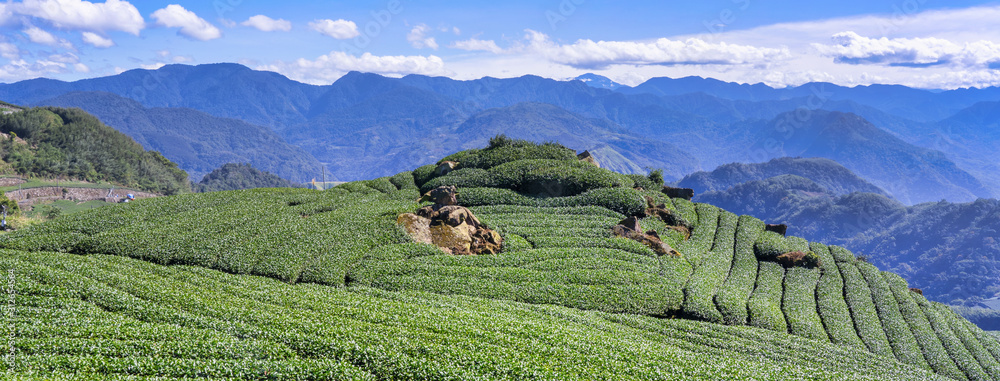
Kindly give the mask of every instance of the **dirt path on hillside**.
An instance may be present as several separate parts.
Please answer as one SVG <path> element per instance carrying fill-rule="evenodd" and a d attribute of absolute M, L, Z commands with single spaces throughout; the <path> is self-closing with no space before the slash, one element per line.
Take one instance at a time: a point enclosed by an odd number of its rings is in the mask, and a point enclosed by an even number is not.
<path fill-rule="evenodd" d="M 80 202 L 98 200 L 109 202 L 119 202 L 128 194 L 133 194 L 136 199 L 159 197 L 157 194 L 126 189 L 115 189 L 112 195 L 108 197 L 109 189 L 85 188 L 51 187 L 40 187 L 4 192 L 9 199 L 16 201 L 22 210 L 30 210 L 33 204 L 40 202 L 54 201 L 59 200 L 70 200 Z"/>

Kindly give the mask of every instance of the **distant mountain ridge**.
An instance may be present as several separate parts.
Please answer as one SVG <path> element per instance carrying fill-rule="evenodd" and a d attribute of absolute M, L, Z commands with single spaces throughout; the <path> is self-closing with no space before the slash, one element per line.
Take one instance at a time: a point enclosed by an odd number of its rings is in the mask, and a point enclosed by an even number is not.
<path fill-rule="evenodd" d="M 955 153 L 976 151 L 977 147 L 940 145 L 923 137 L 933 135 L 936 121 L 978 102 L 1000 100 L 1000 91 L 993 89 L 936 92 L 893 86 L 842 87 L 830 84 L 811 84 L 779 90 L 762 85 L 742 85 L 701 78 L 666 79 L 656 77 L 637 87 L 596 88 L 581 81 L 558 81 L 535 76 L 501 79 L 488 77 L 467 81 L 417 75 L 392 78 L 352 71 L 328 86 L 302 84 L 275 73 L 252 70 L 238 64 L 214 64 L 196 66 L 169 65 L 154 71 L 132 70 L 116 76 L 90 79 L 71 83 L 41 79 L 0 86 L 0 98 L 31 104 L 72 91 L 106 91 L 136 100 L 146 107 L 191 108 L 219 117 L 233 118 L 269 128 L 290 144 L 298 146 L 329 167 L 333 180 L 353 180 L 393 174 L 415 165 L 433 163 L 449 151 L 439 149 L 469 118 L 492 109 L 505 109 L 524 103 L 550 104 L 634 142 L 640 141 L 666 150 L 647 150 L 649 164 L 664 166 L 666 179 L 674 181 L 694 170 L 707 169 L 731 162 L 758 162 L 781 156 L 822 156 L 839 161 L 904 202 L 912 203 L 942 199 L 965 201 L 996 194 L 1000 187 L 1000 176 L 993 176 L 989 162 L 970 159 L 974 154 L 958 157 Z M 794 110 L 817 112 L 832 110 L 856 113 L 873 122 L 863 135 L 858 129 L 863 123 L 840 118 L 854 130 L 838 140 L 844 142 L 860 137 L 868 140 L 870 152 L 853 152 L 870 159 L 869 168 L 903 162 L 906 167 L 864 172 L 860 158 L 852 163 L 843 151 L 785 144 L 775 152 L 748 151 L 744 148 L 764 144 L 774 137 L 775 117 L 793 115 Z M 622 150 L 622 143 L 597 137 L 593 145 L 578 147 L 599 152 L 610 146 L 606 156 L 624 164 L 617 168 L 638 173 L 643 166 Z M 891 188 L 888 183 L 903 177 L 932 180 L 931 184 L 941 184 L 943 191 L 934 194 L 912 180 Z M 759 133 L 760 127 L 772 131 L 771 136 Z M 557 135 L 573 135 L 567 127 Z M 824 130 L 832 133 L 835 126 L 825 125 Z"/>
<path fill-rule="evenodd" d="M 321 165 L 316 159 L 298 147 L 289 144 L 269 129 L 239 120 L 215 117 L 196 110 L 185 108 L 146 108 L 136 101 L 105 92 L 72 92 L 53 98 L 40 101 L 39 105 L 66 107 L 79 107 L 97 117 L 110 126 L 128 135 L 148 149 L 159 151 L 189 173 L 194 181 L 224 164 L 234 162 L 246 162 L 285 178 L 303 182 L 315 177 L 322 172 Z"/>
<path fill-rule="evenodd" d="M 819 186 L 835 195 L 841 195 L 857 192 L 875 193 L 888 196 L 884 190 L 866 181 L 835 161 L 823 158 L 803 158 L 781 157 L 762 163 L 733 163 L 720 166 L 709 172 L 702 171 L 688 175 L 678 182 L 677 187 L 691 188 L 698 194 L 710 191 L 723 191 L 740 184 L 756 180 L 763 180 L 782 175 L 795 175 L 814 181 Z"/>

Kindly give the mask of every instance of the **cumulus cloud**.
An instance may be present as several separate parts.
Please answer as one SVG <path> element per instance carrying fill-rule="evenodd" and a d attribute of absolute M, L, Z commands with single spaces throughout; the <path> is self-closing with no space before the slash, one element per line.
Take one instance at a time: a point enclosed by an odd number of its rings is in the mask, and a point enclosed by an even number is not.
<path fill-rule="evenodd" d="M 55 55 L 45 59 L 41 59 L 34 62 L 28 62 L 22 59 L 16 59 L 7 64 L 0 67 L 0 81 L 5 82 L 11 82 L 48 76 L 59 74 L 70 73 L 74 71 L 81 72 L 89 72 L 90 68 L 78 62 L 72 63 L 74 55 Z M 55 59 L 59 61 L 51 60 Z"/>
<path fill-rule="evenodd" d="M 114 46 L 114 41 L 110 39 L 102 36 L 96 33 L 90 32 L 82 32 L 82 40 L 86 43 L 99 48 L 106 48 Z"/>
<path fill-rule="evenodd" d="M 787 48 L 768 48 L 746 45 L 728 44 L 724 42 L 711 43 L 695 38 L 690 38 L 683 41 L 661 38 L 651 42 L 579 40 L 572 44 L 562 45 L 552 42 L 547 35 L 529 29 L 525 38 L 529 41 L 526 49 L 546 56 L 550 61 L 584 69 L 603 69 L 613 65 L 701 65 L 705 64 L 720 65 L 739 65 L 744 64 L 765 65 L 788 58 L 790 54 Z"/>
<path fill-rule="evenodd" d="M 498 46 L 493 40 L 481 40 L 474 38 L 467 40 L 457 41 L 451 44 L 449 47 L 462 50 L 471 51 L 485 51 L 497 54 L 502 53 L 503 49 Z"/>
<path fill-rule="evenodd" d="M 437 50 L 439 46 L 434 37 L 428 37 L 427 34 L 433 30 L 425 24 L 419 24 L 412 29 L 407 36 L 407 41 L 416 49 L 429 48 Z"/>
<path fill-rule="evenodd" d="M 270 65 L 259 66 L 257 69 L 277 72 L 285 75 L 292 79 L 313 84 L 328 84 L 333 82 L 350 71 L 368 72 L 391 76 L 400 76 L 409 74 L 442 75 L 448 74 L 444 67 L 444 63 L 442 59 L 436 56 L 378 56 L 367 53 L 357 56 L 335 51 L 311 61 L 303 58 L 290 62 L 279 61 Z"/>
<path fill-rule="evenodd" d="M 73 49 L 73 45 L 66 40 L 56 37 L 50 33 L 37 27 L 29 25 L 22 32 L 27 36 L 30 41 L 34 43 L 56 47 L 60 47 L 68 49 Z"/>
<path fill-rule="evenodd" d="M 837 63 L 858 64 L 873 64 L 895 66 L 924 67 L 940 65 L 954 65 L 966 67 L 976 66 L 983 67 L 1000 61 L 1000 45 L 989 41 L 980 41 L 958 44 L 945 39 L 935 38 L 899 38 L 891 39 L 883 37 L 876 39 L 861 36 L 854 32 L 843 32 L 832 35 L 833 45 L 812 44 L 821 54 L 833 58 Z"/>
<path fill-rule="evenodd" d="M 283 19 L 278 19 L 276 20 L 264 15 L 254 15 L 240 25 L 252 27 L 265 32 L 280 31 L 284 31 L 286 32 L 291 30 L 292 26 L 291 22 Z"/>
<path fill-rule="evenodd" d="M 178 32 L 181 35 L 191 39 L 205 41 L 220 38 L 222 34 L 218 28 L 190 11 L 177 4 L 171 4 L 166 7 L 156 11 L 150 16 L 156 20 L 156 25 L 172 28 L 181 28 Z"/>
<path fill-rule="evenodd" d="M 20 3 L 8 3 L 8 12 L 35 17 L 45 20 L 56 27 L 64 29 L 99 31 L 118 30 L 138 35 L 145 26 L 145 21 L 136 8 L 129 1 L 115 0 L 108 0 L 103 3 L 96 3 L 80 0 L 26 0 Z M 0 8 L 0 20 L 4 11 Z"/>
<path fill-rule="evenodd" d="M 337 39 L 347 39 L 359 36 L 360 34 L 356 24 L 352 21 L 348 21 L 343 19 L 334 20 L 328 19 L 314 20 L 308 24 L 311 29 L 327 36 Z"/>

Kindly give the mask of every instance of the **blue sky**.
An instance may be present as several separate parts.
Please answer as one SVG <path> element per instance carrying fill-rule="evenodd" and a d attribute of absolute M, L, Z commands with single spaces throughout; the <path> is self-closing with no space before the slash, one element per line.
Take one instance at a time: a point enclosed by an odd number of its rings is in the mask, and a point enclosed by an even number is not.
<path fill-rule="evenodd" d="M 912 0 L 816 1 L 711 0 L 707 1 L 628 1 L 564 0 L 491 2 L 382 0 L 378 1 L 295 1 L 269 2 L 256 0 L 142 1 L 27 0 L 0 2 L 0 83 L 42 77 L 70 80 L 109 75 L 135 68 L 153 69 L 171 63 L 196 64 L 234 61 L 256 69 L 275 71 L 299 81 L 318 84 L 330 83 L 353 69 L 398 77 L 412 73 L 470 79 L 486 76 L 505 77 L 533 74 L 563 80 L 591 71 L 632 86 L 657 76 L 681 77 L 694 75 L 738 82 L 788 86 L 813 81 L 826 81 L 846 85 L 889 83 L 928 88 L 1000 86 L 1000 2 Z"/>

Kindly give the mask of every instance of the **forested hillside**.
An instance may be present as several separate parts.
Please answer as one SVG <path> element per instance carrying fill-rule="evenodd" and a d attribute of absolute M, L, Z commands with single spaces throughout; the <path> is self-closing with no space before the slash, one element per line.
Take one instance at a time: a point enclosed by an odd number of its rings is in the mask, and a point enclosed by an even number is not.
<path fill-rule="evenodd" d="M 281 188 L 287 188 L 302 187 L 302 185 L 289 181 L 269 172 L 259 170 L 246 163 L 241 164 L 237 163 L 228 163 L 204 176 L 201 181 L 192 185 L 192 189 L 196 192 L 211 192 L 218 191 L 276 187 Z"/>
<path fill-rule="evenodd" d="M 156 151 L 146 151 L 129 137 L 103 124 L 96 118 L 78 109 L 68 109 L 43 107 L 29 109 L 0 116 L 0 132 L 6 135 L 0 141 L 0 156 L 3 160 L 2 169 L 7 173 L 25 176 L 72 179 L 91 181 L 104 181 L 166 195 L 188 192 L 190 188 L 186 173 Z"/>
<path fill-rule="evenodd" d="M 430 165 L 387 177 L 344 184 L 329 190 L 265 189 L 185 195 L 146 200 L 85 212 L 1 236 L 3 270 L 13 270 L 27 324 L 15 325 L 15 344 L 24 356 L 0 366 L 44 374 L 94 374 L 251 379 L 265 372 L 270 378 L 369 379 L 453 378 L 458 379 L 854 379 L 988 380 L 1000 378 L 1000 342 L 940 304 L 928 301 L 896 274 L 884 272 L 842 248 L 769 232 L 762 220 L 649 190 L 656 176 L 622 175 L 576 159 L 575 152 L 555 143 L 540 144 L 495 137 L 487 148 L 458 152 L 446 158 L 461 163 L 446 175 Z M 466 256 L 451 255 L 430 244 L 416 243 L 397 223 L 397 216 L 418 209 L 420 191 L 443 185 L 458 186 L 458 202 L 504 238 L 501 253 Z M 645 243 L 611 234 L 629 216 L 680 254 L 660 254 Z"/>

